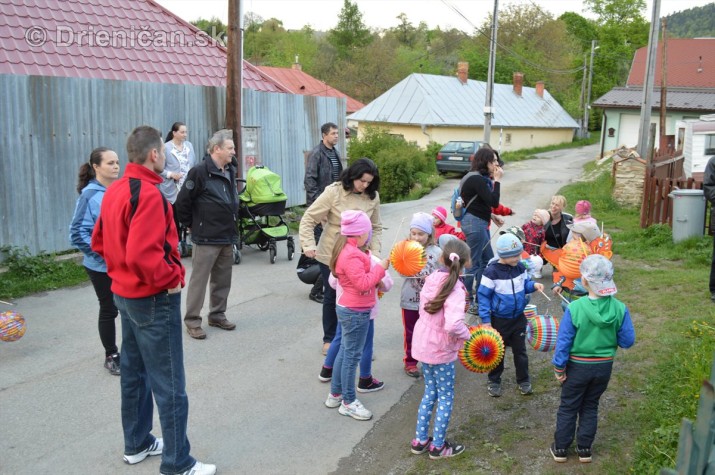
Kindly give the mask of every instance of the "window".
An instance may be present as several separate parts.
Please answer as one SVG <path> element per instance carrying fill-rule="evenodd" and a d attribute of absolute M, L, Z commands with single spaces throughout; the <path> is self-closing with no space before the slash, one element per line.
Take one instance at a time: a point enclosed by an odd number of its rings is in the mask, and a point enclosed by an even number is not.
<path fill-rule="evenodd" d="M 704 154 L 707 155 L 715 155 L 715 134 L 707 134 L 709 135 L 705 135 L 705 149 Z"/>
<path fill-rule="evenodd" d="M 512 141 L 512 134 L 510 133 L 506 133 L 505 136 L 505 143 L 506 145 L 510 145 Z"/>

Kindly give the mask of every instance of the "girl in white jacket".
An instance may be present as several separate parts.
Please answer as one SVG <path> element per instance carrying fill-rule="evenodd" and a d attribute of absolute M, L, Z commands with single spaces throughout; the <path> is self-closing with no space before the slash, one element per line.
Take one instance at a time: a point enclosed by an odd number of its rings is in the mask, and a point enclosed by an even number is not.
<path fill-rule="evenodd" d="M 418 410 L 415 438 L 411 441 L 411 452 L 419 455 L 428 451 L 430 459 L 438 459 L 458 455 L 466 449 L 463 445 L 447 441 L 445 437 L 452 409 L 454 385 L 455 362 L 459 350 L 471 335 L 465 320 L 465 309 L 468 295 L 466 288 L 460 279 L 460 275 L 470 259 L 470 248 L 462 241 L 453 239 L 445 243 L 440 261 L 446 267 L 428 276 L 420 293 L 419 318 L 415 326 L 412 342 L 412 353 L 417 360 L 421 362 L 425 384 L 425 391 Z M 438 401 L 432 437 L 427 437 L 432 411 Z"/>

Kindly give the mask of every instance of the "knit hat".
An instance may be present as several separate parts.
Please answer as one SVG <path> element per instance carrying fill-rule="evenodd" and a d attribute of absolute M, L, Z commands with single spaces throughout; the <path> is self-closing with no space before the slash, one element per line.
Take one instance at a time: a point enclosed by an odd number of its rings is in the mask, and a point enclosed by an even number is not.
<path fill-rule="evenodd" d="M 534 213 L 537 216 L 541 219 L 542 223 L 543 226 L 551 220 L 551 218 L 550 214 L 547 210 L 543 209 L 536 209 Z"/>
<path fill-rule="evenodd" d="M 575 208 L 576 214 L 581 215 L 589 215 L 591 210 L 591 204 L 589 201 L 585 200 L 581 200 L 576 203 Z"/>
<path fill-rule="evenodd" d="M 572 232 L 577 233 L 583 236 L 589 243 L 594 240 L 601 236 L 601 232 L 596 224 L 588 221 L 581 221 L 576 223 L 567 225 L 567 226 Z"/>
<path fill-rule="evenodd" d="M 453 240 L 458 239 L 457 236 L 450 234 L 442 234 L 438 239 L 438 245 L 440 248 L 444 248 L 444 247 L 449 241 Z"/>
<path fill-rule="evenodd" d="M 509 232 L 507 232 L 499 237 L 496 244 L 497 255 L 501 258 L 506 258 L 518 256 L 523 252 L 523 245 L 517 236 Z"/>
<path fill-rule="evenodd" d="M 357 210 L 349 210 L 341 212 L 341 235 L 348 236 L 358 236 L 369 232 L 372 228 L 372 224 L 369 218 L 365 212 Z"/>
<path fill-rule="evenodd" d="M 504 230 L 500 231 L 500 235 L 507 234 L 505 233 L 510 233 L 518 237 L 521 241 L 525 241 L 526 237 L 524 232 L 520 227 L 516 226 L 511 226 Z"/>
<path fill-rule="evenodd" d="M 586 257 L 580 264 L 580 272 L 582 276 L 587 282 L 590 289 L 598 295 L 603 297 L 613 295 L 617 293 L 617 289 L 613 279 L 614 270 L 612 262 L 602 255 L 598 254 L 593 254 Z"/>
<path fill-rule="evenodd" d="M 444 207 L 440 206 L 438 206 L 432 211 L 432 215 L 438 218 L 443 222 L 447 222 L 447 211 Z"/>
<path fill-rule="evenodd" d="M 410 225 L 410 229 L 414 228 L 424 232 L 430 235 L 434 234 L 433 233 L 433 220 L 431 216 L 425 213 L 420 212 L 413 214 L 413 216 Z"/>

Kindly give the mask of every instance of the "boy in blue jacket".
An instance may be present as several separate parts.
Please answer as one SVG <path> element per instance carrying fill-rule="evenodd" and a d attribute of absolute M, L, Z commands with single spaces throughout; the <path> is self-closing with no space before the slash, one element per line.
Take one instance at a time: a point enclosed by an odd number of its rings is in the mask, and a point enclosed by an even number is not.
<path fill-rule="evenodd" d="M 496 248 L 499 259 L 489 264 L 483 274 L 478 291 L 479 315 L 483 324 L 492 326 L 501 336 L 505 345 L 511 347 L 515 366 L 518 388 L 522 395 L 532 394 L 532 388 L 528 372 L 528 359 L 525 342 L 527 321 L 523 311 L 527 303 L 526 294 L 536 291 L 543 291 L 543 284 L 533 282 L 529 277 L 525 266 L 520 262 L 523 245 L 518 237 L 510 233 L 505 233 L 497 239 Z M 493 397 L 501 397 L 501 378 L 504 368 L 503 358 L 498 366 L 488 374 L 488 394 Z"/>
<path fill-rule="evenodd" d="M 613 278 L 613 264 L 602 255 L 589 255 L 580 265 L 583 286 L 588 290 L 589 295 L 570 303 L 560 323 L 553 362 L 556 379 L 562 384 L 560 405 L 557 414 L 556 429 L 550 451 L 556 462 L 566 462 L 568 449 L 576 435 L 578 460 L 583 463 L 591 462 L 591 450 L 597 428 L 599 399 L 606 389 L 610 379 L 614 357 L 618 347 L 629 348 L 635 343 L 635 332 L 627 306 L 613 296 L 617 291 Z"/>

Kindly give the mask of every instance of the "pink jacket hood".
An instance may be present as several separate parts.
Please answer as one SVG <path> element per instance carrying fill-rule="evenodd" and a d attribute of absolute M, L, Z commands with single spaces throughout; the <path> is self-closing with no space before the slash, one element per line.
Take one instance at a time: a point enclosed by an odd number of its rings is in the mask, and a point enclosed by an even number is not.
<path fill-rule="evenodd" d="M 445 302 L 443 308 L 435 314 L 428 314 L 423 307 L 436 296 L 440 291 L 449 274 L 441 270 L 433 273 L 427 277 L 420 295 L 419 317 L 414 330 L 412 344 L 412 354 L 419 361 L 429 364 L 439 364 L 448 363 L 456 360 L 458 352 L 470 335 L 465 319 L 467 292 L 461 281 L 457 283 Z"/>

